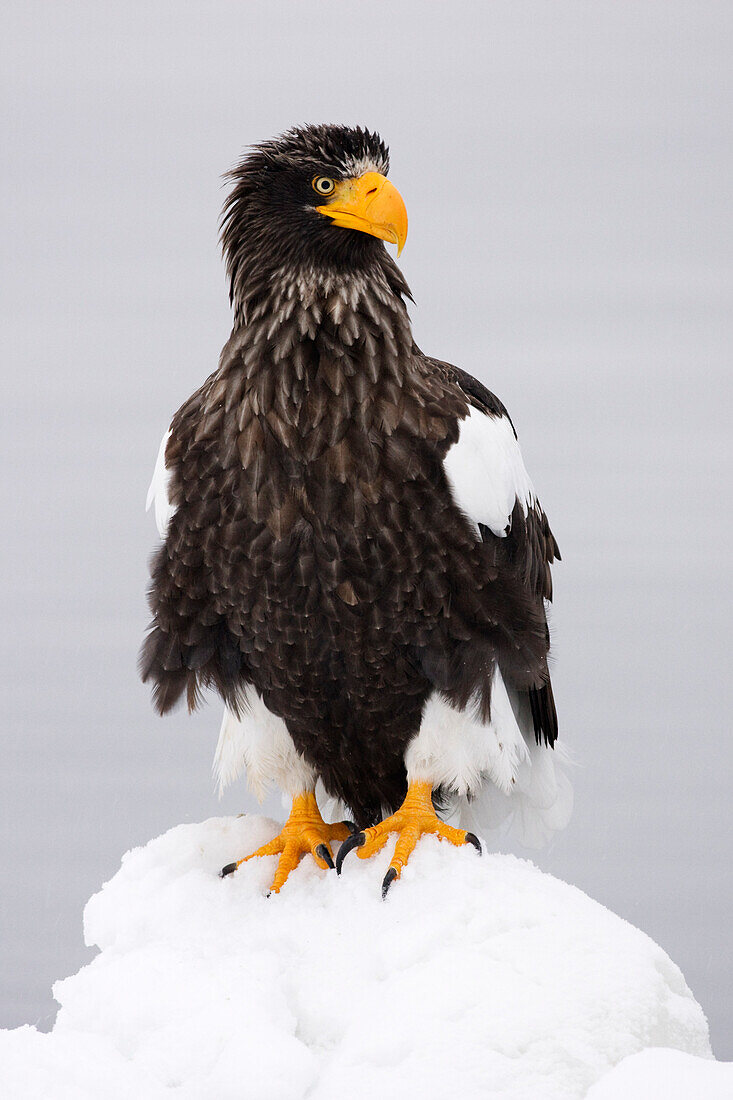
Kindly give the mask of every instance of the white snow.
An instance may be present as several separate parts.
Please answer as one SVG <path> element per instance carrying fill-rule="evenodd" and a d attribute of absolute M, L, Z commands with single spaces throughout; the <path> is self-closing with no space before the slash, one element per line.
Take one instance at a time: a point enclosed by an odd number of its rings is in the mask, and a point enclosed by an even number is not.
<path fill-rule="evenodd" d="M 50 1036 L 26 1028 L 0 1033 L 0 1095 L 19 1100 L 149 1099 L 173 1095 L 183 1100 L 402 1100 L 409 1098 L 573 1100 L 590 1094 L 589 1100 L 733 1096 L 733 1067 L 711 1061 L 706 1021 L 678 969 L 651 939 L 578 891 L 512 856 L 478 854 L 425 837 L 384 903 L 379 890 L 392 846 L 367 862 L 350 855 L 341 878 L 305 859 L 278 896 L 266 897 L 275 859 L 254 860 L 223 881 L 218 869 L 272 838 L 278 826 L 257 815 L 179 826 L 124 857 L 121 869 L 85 907 L 85 939 L 101 952 L 88 966 L 53 987 L 61 1008 Z"/>
<path fill-rule="evenodd" d="M 733 1096 L 733 1063 L 722 1063 L 693 1056 L 674 1049 L 652 1048 L 627 1057 L 590 1089 L 586 1100 L 708 1100 L 731 1100 Z"/>

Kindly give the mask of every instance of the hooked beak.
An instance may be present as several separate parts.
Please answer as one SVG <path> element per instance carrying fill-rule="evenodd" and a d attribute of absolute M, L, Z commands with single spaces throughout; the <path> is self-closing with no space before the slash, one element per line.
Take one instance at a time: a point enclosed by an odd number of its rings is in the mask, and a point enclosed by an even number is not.
<path fill-rule="evenodd" d="M 318 212 L 331 218 L 336 226 L 358 230 L 397 245 L 399 257 L 406 241 L 408 226 L 407 211 L 400 193 L 386 177 L 376 172 L 367 172 L 358 178 L 337 182 L 332 201 L 316 208 Z"/>

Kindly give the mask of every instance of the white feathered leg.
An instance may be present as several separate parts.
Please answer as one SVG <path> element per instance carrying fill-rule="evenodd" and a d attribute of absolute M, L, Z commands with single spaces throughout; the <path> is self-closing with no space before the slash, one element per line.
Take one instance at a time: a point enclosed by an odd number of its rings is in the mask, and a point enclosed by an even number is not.
<path fill-rule="evenodd" d="M 259 694 L 251 688 L 247 693 L 246 707 L 239 718 L 225 709 L 214 760 L 213 767 L 220 796 L 227 786 L 246 772 L 248 785 L 261 803 L 271 786 L 276 786 L 292 798 L 304 791 L 315 789 L 316 773 L 297 750 L 283 720 L 268 710 Z"/>
<path fill-rule="evenodd" d="M 536 744 L 529 706 L 521 706 L 519 695 L 509 693 L 497 665 L 492 685 L 490 723 L 482 722 L 473 703 L 462 711 L 451 706 L 439 692 L 435 691 L 426 704 L 420 729 L 409 745 L 405 757 L 408 781 L 429 781 L 433 787 L 441 787 L 451 796 L 451 819 L 456 819 L 463 828 L 483 836 L 503 825 L 515 830 L 521 843 L 529 847 L 541 847 L 557 831 L 566 825 L 572 809 L 572 788 L 562 766 L 568 762 L 567 753 Z"/>
<path fill-rule="evenodd" d="M 331 842 L 344 841 L 351 833 L 344 823 L 327 824 L 321 816 L 315 794 L 316 775 L 313 769 L 297 751 L 284 722 L 268 710 L 258 692 L 249 691 L 247 705 L 240 718 L 225 710 L 214 762 L 214 769 L 220 792 L 246 769 L 248 785 L 261 801 L 273 783 L 292 798 L 292 807 L 287 821 L 278 836 L 255 852 L 226 865 L 222 870 L 222 877 L 231 874 L 243 863 L 257 856 L 279 856 L 270 892 L 277 893 L 305 854 L 310 853 L 322 869 L 334 868 Z"/>

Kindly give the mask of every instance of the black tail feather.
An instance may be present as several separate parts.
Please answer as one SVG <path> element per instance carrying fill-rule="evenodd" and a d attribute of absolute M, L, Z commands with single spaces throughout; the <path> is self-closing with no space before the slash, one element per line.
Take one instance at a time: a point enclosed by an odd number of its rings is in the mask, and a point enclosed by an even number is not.
<path fill-rule="evenodd" d="M 548 676 L 546 683 L 540 687 L 530 687 L 528 691 L 536 741 L 538 745 L 543 743 L 547 746 L 553 747 L 558 735 L 558 720 L 551 683 Z"/>

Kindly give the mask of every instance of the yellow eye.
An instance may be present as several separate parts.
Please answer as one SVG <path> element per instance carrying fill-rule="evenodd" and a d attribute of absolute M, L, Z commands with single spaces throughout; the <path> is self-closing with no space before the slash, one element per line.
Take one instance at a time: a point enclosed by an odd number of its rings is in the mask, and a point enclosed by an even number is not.
<path fill-rule="evenodd" d="M 315 177 L 312 182 L 313 189 L 321 196 L 326 196 L 332 194 L 335 189 L 335 183 L 332 179 L 325 177 Z"/>

